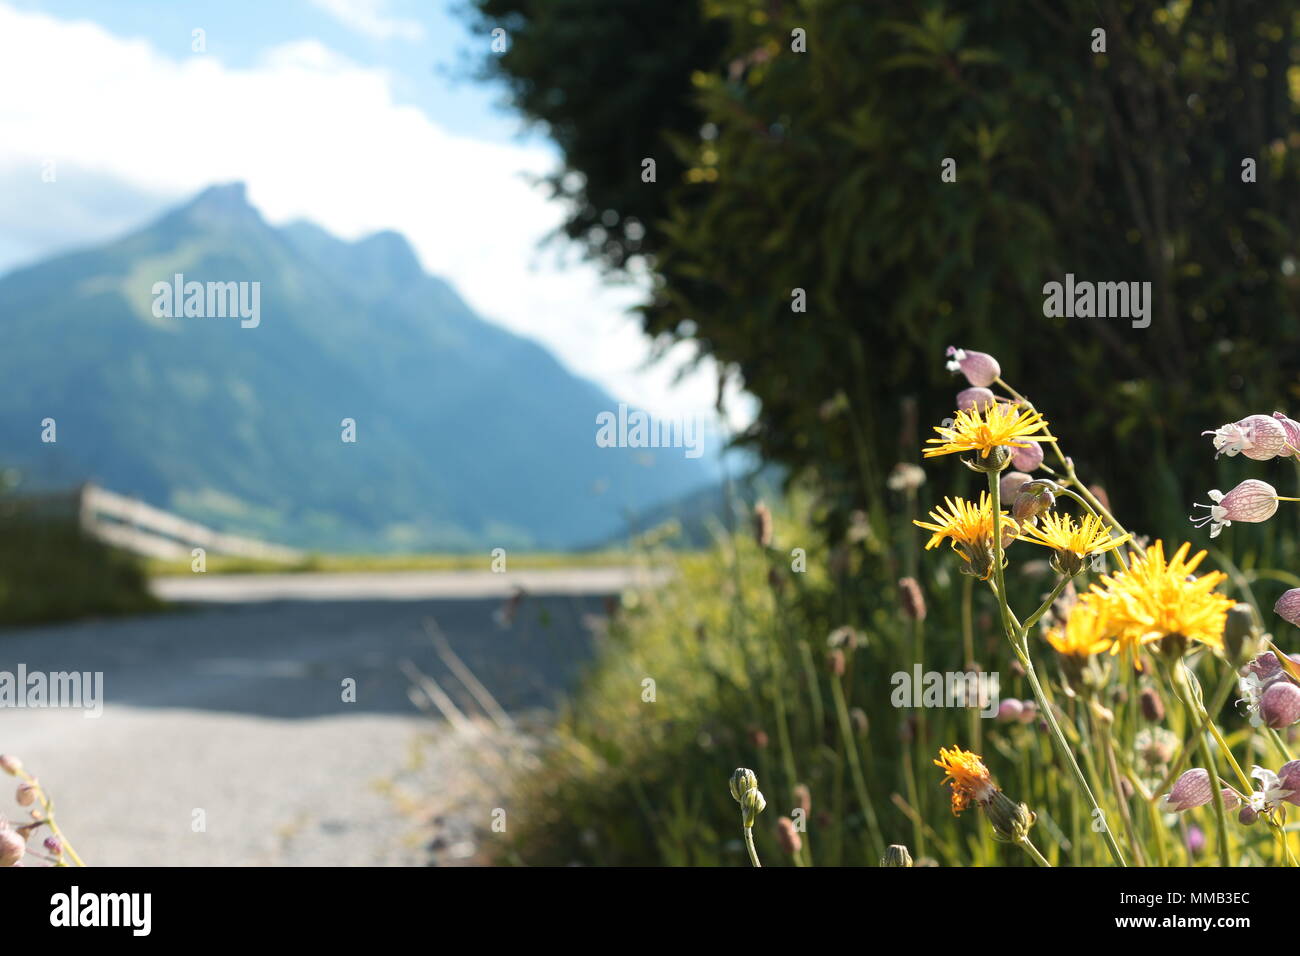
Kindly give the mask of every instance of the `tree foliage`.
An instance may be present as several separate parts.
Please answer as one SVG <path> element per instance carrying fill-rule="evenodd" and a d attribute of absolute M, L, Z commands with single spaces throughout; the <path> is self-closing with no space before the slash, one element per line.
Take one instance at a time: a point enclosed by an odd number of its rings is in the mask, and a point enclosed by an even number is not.
<path fill-rule="evenodd" d="M 1298 411 L 1300 391 L 1292 366 L 1298 335 L 1296 258 L 1300 15 L 1289 6 L 1262 2 L 1062 3 L 934 2 L 822 0 L 591 3 L 478 0 L 481 11 L 509 27 L 514 46 L 499 62 L 522 111 L 549 124 L 583 190 L 567 231 L 590 240 L 593 215 L 607 207 L 645 222 L 656 293 L 643 309 L 648 332 L 687 338 L 741 376 L 762 407 L 749 438 L 767 457 L 816 474 L 841 511 L 875 502 L 889 463 L 917 452 L 914 407 L 925 424 L 949 414 L 959 382 L 942 369 L 949 344 L 989 352 L 1050 416 L 1067 416 L 1081 466 L 1105 478 L 1112 497 L 1127 512 L 1172 521 L 1216 481 L 1200 431 L 1252 412 Z M 1137 329 L 1124 318 L 1047 318 L 1043 285 L 1069 274 L 1092 282 L 1151 282 L 1151 326 Z M 640 155 L 665 156 L 669 142 L 679 165 L 661 161 L 658 184 L 640 182 Z M 627 259 L 592 242 L 609 266 L 624 267 Z M 944 158 L 956 160 L 956 182 L 940 179 Z M 791 311 L 795 289 L 806 291 L 807 311 Z M 1242 181 L 1247 158 L 1257 166 L 1256 182 Z M 804 31 L 807 52 L 794 50 L 794 31 Z"/>

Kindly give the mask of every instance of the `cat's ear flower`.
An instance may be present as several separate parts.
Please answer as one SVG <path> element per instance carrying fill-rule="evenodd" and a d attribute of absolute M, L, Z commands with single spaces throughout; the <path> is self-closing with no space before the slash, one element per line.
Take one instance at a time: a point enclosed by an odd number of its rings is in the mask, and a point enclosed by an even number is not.
<path fill-rule="evenodd" d="M 972 387 L 961 391 L 957 395 L 957 410 L 962 411 L 975 409 L 983 412 L 996 403 L 996 397 L 992 391 L 984 387 Z"/>
<path fill-rule="evenodd" d="M 1287 434 L 1281 422 L 1271 417 L 1263 415 L 1251 415 L 1237 422 L 1226 424 L 1215 430 L 1204 431 L 1202 435 L 1212 435 L 1217 458 L 1221 453 L 1231 457 L 1242 453 L 1254 460 L 1267 460 L 1287 453 Z"/>
<path fill-rule="evenodd" d="M 950 346 L 946 353 L 949 358 L 947 365 L 948 371 L 961 372 L 972 386 L 985 388 L 997 381 L 1001 372 L 1000 365 L 994 357 L 985 353 L 960 349 Z"/>
<path fill-rule="evenodd" d="M 1247 479 L 1226 494 L 1216 489 L 1208 493 L 1213 504 L 1208 505 L 1197 503 L 1196 507 L 1208 508 L 1208 515 L 1195 516 L 1191 519 L 1196 527 L 1202 527 L 1208 523 L 1211 527 L 1210 537 L 1217 537 L 1223 528 L 1235 521 L 1247 523 L 1258 523 L 1266 521 L 1276 513 L 1280 499 L 1275 488 L 1267 483 L 1256 479 Z"/>

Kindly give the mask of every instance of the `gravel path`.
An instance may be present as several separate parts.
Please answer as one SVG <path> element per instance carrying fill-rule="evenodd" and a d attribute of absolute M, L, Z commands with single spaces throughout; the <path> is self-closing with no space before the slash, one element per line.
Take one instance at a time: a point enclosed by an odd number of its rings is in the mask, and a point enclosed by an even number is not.
<path fill-rule="evenodd" d="M 0 672 L 103 672 L 103 713 L 97 719 L 69 709 L 0 709 L 0 752 L 17 754 L 50 790 L 61 824 L 88 863 L 108 865 L 394 865 L 473 863 L 490 831 L 503 768 L 526 766 L 534 735 L 497 729 L 436 649 L 425 624 L 433 619 L 452 651 L 515 719 L 535 724 L 592 653 L 592 623 L 605 613 L 605 598 L 634 582 L 630 571 L 595 569 L 490 576 L 443 573 L 355 575 L 293 575 L 178 578 L 159 582 L 158 592 L 172 600 L 203 602 L 171 614 L 0 632 Z M 467 721 L 460 731 L 420 713 L 405 669 L 429 676 Z M 0 791 L 0 811 L 17 818 L 11 794 Z M 344 701 L 344 681 L 355 684 L 355 701 Z M 529 593 L 511 607 L 509 597 L 521 585 Z M 428 695 L 415 696 L 429 710 Z"/>

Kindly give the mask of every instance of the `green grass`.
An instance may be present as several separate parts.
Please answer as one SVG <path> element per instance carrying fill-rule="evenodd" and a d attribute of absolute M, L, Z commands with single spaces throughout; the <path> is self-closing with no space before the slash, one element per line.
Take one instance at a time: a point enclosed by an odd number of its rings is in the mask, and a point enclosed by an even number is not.
<path fill-rule="evenodd" d="M 206 573 L 229 574 L 384 572 L 407 571 L 445 571 L 492 570 L 492 557 L 486 553 L 464 554 L 335 554 L 322 553 L 306 555 L 301 561 L 289 563 L 216 555 L 206 557 Z M 562 552 L 508 553 L 507 570 L 530 570 L 624 566 L 632 560 L 632 552 L 609 550 L 605 551 L 566 553 Z M 190 559 L 164 560 L 154 559 L 145 562 L 145 570 L 150 576 L 189 575 L 193 573 Z"/>
<path fill-rule="evenodd" d="M 92 616 L 112 616 L 144 613 L 162 609 L 165 605 L 150 594 L 140 561 L 83 535 L 74 520 L 27 520 L 11 518 L 0 524 L 0 626 L 48 623 Z"/>

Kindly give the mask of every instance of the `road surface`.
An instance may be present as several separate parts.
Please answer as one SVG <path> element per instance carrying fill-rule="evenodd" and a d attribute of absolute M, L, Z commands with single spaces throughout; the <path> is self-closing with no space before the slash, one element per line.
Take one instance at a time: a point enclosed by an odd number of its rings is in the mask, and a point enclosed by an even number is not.
<path fill-rule="evenodd" d="M 0 631 L 0 673 L 102 672 L 102 714 L 96 719 L 75 708 L 0 708 L 0 752 L 18 755 L 55 798 L 57 819 L 84 859 L 95 865 L 417 865 L 462 863 L 479 857 L 495 811 L 500 810 L 499 769 L 526 763 L 529 734 L 456 732 L 443 720 L 428 717 L 411 701 L 412 673 L 426 674 L 468 718 L 485 712 L 436 650 L 425 623 L 433 620 L 453 651 L 509 714 L 525 723 L 570 686 L 583 661 L 590 657 L 608 597 L 635 583 L 628 568 L 500 574 L 455 572 L 211 576 L 159 579 L 155 590 L 183 608 L 159 615 Z M 20 811 L 7 788 L 0 790 L 0 811 L 16 820 Z"/>

